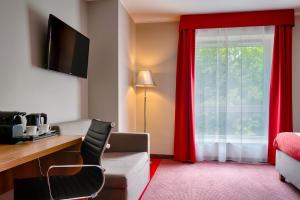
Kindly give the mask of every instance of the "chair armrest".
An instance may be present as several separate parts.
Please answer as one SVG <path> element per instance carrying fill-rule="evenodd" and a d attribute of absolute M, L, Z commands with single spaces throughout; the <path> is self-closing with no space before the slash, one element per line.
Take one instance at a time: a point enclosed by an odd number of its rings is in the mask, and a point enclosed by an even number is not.
<path fill-rule="evenodd" d="M 110 148 L 105 150 L 107 151 L 105 152 L 147 152 L 149 155 L 150 149 L 150 137 L 148 133 L 129 133 L 113 132 L 111 135 L 108 143 L 110 144 Z"/>
<path fill-rule="evenodd" d="M 40 173 L 42 176 L 46 176 L 47 171 L 51 165 L 65 165 L 78 164 L 82 164 L 83 162 L 80 151 L 74 149 L 73 151 L 72 149 L 68 150 L 66 150 L 68 149 L 53 153 L 50 157 L 42 157 L 38 159 L 37 160 L 40 171 Z M 74 167 L 74 170 L 66 170 L 62 169 L 54 172 L 57 173 L 54 175 L 72 175 L 78 172 L 81 169 L 77 170 Z"/>
<path fill-rule="evenodd" d="M 49 174 L 52 169 L 59 168 L 80 168 L 93 167 L 98 168 L 103 174 L 104 172 L 106 170 L 99 165 L 90 165 L 80 164 L 76 164 L 74 165 L 53 165 L 48 168 L 47 174 L 46 179 L 47 177 L 47 182 L 49 190 L 49 192 L 51 199 L 54 199 L 52 194 L 51 185 L 49 177 Z M 103 187 L 105 181 L 103 179 L 103 183 L 99 189 L 93 194 L 89 196 L 84 197 L 86 198 L 95 198 L 101 190 Z M 105 176 L 102 177 L 105 179 Z"/>

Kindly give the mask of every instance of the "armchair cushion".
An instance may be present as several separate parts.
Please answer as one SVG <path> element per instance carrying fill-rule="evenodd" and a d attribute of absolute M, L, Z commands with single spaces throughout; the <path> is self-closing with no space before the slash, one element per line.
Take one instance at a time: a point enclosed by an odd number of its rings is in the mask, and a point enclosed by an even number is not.
<path fill-rule="evenodd" d="M 106 181 L 104 187 L 107 188 L 126 188 L 131 184 L 139 184 L 138 182 L 132 183 L 129 182 L 129 180 L 135 180 L 136 172 L 142 170 L 149 161 L 149 160 L 148 156 L 146 152 L 132 153 L 113 152 L 111 153 L 106 153 L 103 155 L 103 159 L 102 161 L 103 167 L 106 171 L 105 170 Z"/>
<path fill-rule="evenodd" d="M 109 140 L 110 148 L 105 151 L 108 152 L 145 152 L 149 153 L 150 149 L 149 145 L 150 141 L 148 133 L 137 133 L 113 132 L 111 135 Z"/>
<path fill-rule="evenodd" d="M 89 119 L 85 119 L 87 120 L 81 120 L 73 121 L 58 123 L 51 124 L 52 128 L 59 131 L 61 133 L 59 134 L 68 135 L 86 135 L 91 124 L 91 120 Z"/>

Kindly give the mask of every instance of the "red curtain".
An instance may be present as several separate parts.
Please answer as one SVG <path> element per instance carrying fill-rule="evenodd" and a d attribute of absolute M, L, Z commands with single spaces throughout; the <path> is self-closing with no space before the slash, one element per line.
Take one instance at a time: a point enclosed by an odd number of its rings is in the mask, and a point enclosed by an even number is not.
<path fill-rule="evenodd" d="M 174 159 L 179 161 L 194 162 L 196 161 L 195 138 L 194 115 L 194 74 L 195 52 L 195 29 L 185 29 L 180 31 L 179 35 L 178 50 L 177 64 L 176 85 L 176 91 L 175 114 L 175 118 L 174 155 Z"/>
<path fill-rule="evenodd" d="M 292 106 L 292 26 L 288 25 L 276 25 L 275 28 L 273 54 L 272 71 L 271 75 L 269 115 L 269 133 L 268 156 L 268 162 L 275 165 L 275 155 L 276 151 L 273 145 L 274 140 L 277 134 L 281 132 L 288 132 L 293 131 Z"/>
<path fill-rule="evenodd" d="M 228 13 L 210 14 L 188 15 L 181 16 L 179 28 L 179 35 L 176 82 L 175 124 L 174 149 L 174 160 L 195 162 L 196 158 L 195 142 L 194 113 L 194 74 L 195 40 L 195 29 L 212 28 L 239 27 L 256 26 L 261 26 L 276 25 L 275 35 L 271 81 L 269 128 L 269 139 L 268 154 L 270 163 L 275 163 L 275 149 L 273 149 L 273 141 L 277 134 L 282 131 L 292 131 L 292 87 L 291 82 L 292 78 L 291 73 L 292 67 L 291 58 L 292 54 L 291 50 L 292 46 L 292 28 L 294 25 L 294 10 L 290 9 L 286 10 L 261 11 L 249 12 Z"/>
<path fill-rule="evenodd" d="M 294 25 L 294 9 L 287 9 L 285 10 L 280 10 L 260 11 L 246 12 L 224 13 L 205 14 L 189 15 L 185 15 L 181 16 L 180 25 L 180 30 L 185 29 L 193 29 L 216 28 L 239 27 L 257 26 L 280 25 Z"/>

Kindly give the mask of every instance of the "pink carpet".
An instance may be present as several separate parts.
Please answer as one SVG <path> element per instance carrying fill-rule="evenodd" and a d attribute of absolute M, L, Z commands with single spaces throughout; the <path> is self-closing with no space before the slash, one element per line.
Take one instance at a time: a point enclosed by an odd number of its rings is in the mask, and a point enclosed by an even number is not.
<path fill-rule="evenodd" d="M 191 164 L 185 164 L 169 160 L 162 160 L 156 172 L 144 194 L 142 200 L 295 200 L 300 199 L 300 191 L 289 184 L 280 182 L 274 166 L 266 165 L 257 165 L 230 163 L 206 162 Z"/>

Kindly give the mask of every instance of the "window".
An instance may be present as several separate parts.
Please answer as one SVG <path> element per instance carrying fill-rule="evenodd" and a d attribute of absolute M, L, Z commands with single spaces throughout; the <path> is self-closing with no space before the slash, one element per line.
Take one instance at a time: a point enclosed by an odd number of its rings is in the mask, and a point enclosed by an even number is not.
<path fill-rule="evenodd" d="M 273 27 L 247 27 L 242 28 L 202 29 L 197 31 L 196 35 L 195 78 L 195 119 L 197 156 L 198 160 L 218 160 L 220 161 L 231 160 L 243 162 L 265 162 L 267 158 L 268 130 L 269 88 L 271 63 L 274 34 Z"/>

